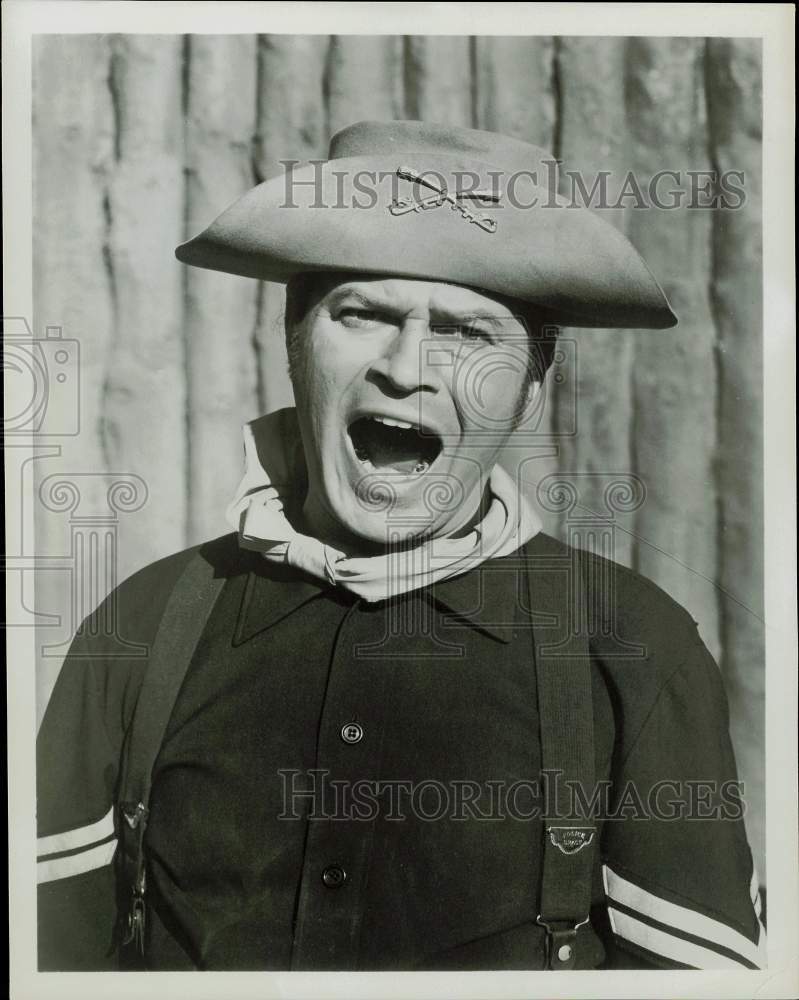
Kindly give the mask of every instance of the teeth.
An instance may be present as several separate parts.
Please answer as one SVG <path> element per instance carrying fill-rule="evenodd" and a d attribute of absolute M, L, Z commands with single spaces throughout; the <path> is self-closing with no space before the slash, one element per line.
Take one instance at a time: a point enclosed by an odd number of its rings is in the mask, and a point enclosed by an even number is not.
<path fill-rule="evenodd" d="M 372 419 L 389 426 L 391 426 L 403 429 L 410 429 L 414 426 L 411 423 L 404 421 L 382 416 L 374 416 Z"/>

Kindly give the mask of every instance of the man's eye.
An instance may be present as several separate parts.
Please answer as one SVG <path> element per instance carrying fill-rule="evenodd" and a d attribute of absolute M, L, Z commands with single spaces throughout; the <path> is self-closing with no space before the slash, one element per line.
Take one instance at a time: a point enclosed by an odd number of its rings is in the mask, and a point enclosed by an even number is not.
<path fill-rule="evenodd" d="M 461 324 L 457 325 L 441 325 L 433 328 L 433 332 L 438 336 L 455 337 L 467 341 L 492 343 L 492 338 L 489 332 L 482 327 L 469 324 Z"/>
<path fill-rule="evenodd" d="M 354 307 L 347 307 L 340 309 L 336 318 L 341 322 L 348 326 L 368 326 L 375 325 L 380 318 L 377 311 Z"/>
<path fill-rule="evenodd" d="M 482 341 L 488 343 L 493 342 L 491 334 L 484 328 L 477 326 L 467 326 L 462 329 L 464 330 L 463 335 L 465 339 L 476 341 Z"/>

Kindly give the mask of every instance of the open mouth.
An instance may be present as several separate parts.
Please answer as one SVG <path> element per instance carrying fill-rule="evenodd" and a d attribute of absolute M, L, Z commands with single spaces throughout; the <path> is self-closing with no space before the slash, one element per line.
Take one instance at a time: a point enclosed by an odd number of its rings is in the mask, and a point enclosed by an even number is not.
<path fill-rule="evenodd" d="M 381 470 L 406 474 L 421 474 L 427 471 L 439 455 L 443 444 L 440 439 L 408 422 L 383 416 L 368 416 L 357 419 L 349 426 L 348 431 L 356 457 L 367 470 Z"/>

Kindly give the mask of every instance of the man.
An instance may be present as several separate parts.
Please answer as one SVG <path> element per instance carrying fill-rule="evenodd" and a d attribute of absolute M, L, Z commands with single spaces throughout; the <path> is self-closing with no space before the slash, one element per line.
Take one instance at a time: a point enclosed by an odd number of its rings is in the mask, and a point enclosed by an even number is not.
<path fill-rule="evenodd" d="M 764 964 L 764 941 L 720 677 L 687 612 L 632 571 L 569 548 L 542 533 L 535 510 L 497 459 L 534 407 L 554 345 L 552 325 L 667 328 L 676 321 L 659 286 L 625 238 L 586 210 L 561 208 L 545 179 L 552 163 L 540 149 L 498 135 L 418 122 L 361 122 L 335 135 L 327 163 L 306 165 L 251 190 L 177 254 L 185 263 L 287 283 L 286 334 L 297 408 L 262 417 L 245 428 L 246 474 L 227 512 L 237 532 L 145 568 L 116 590 L 79 632 L 49 704 L 39 739 L 40 966 L 58 969 L 580 969 L 601 967 L 752 968 Z"/>

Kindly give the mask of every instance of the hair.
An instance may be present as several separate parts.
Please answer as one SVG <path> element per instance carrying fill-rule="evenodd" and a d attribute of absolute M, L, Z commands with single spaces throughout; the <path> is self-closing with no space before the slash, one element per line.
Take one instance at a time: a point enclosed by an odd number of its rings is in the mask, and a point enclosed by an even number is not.
<path fill-rule="evenodd" d="M 331 278 L 330 272 L 303 272 L 292 277 L 286 285 L 285 330 L 289 370 L 292 380 L 298 371 L 302 345 L 298 333 L 305 318 L 312 307 L 325 290 Z M 527 332 L 529 340 L 529 361 L 527 375 L 527 386 L 531 382 L 542 382 L 553 362 L 559 329 L 547 320 L 547 312 L 534 304 L 509 298 L 504 298 L 516 318 L 521 321 Z"/>
<path fill-rule="evenodd" d="M 293 382 L 299 369 L 299 361 L 301 354 L 301 344 L 299 334 L 302 323 L 318 296 L 321 289 L 323 273 L 318 272 L 308 272 L 295 275 L 289 280 L 286 287 L 285 315 L 284 320 L 287 352 L 290 376 Z"/>

